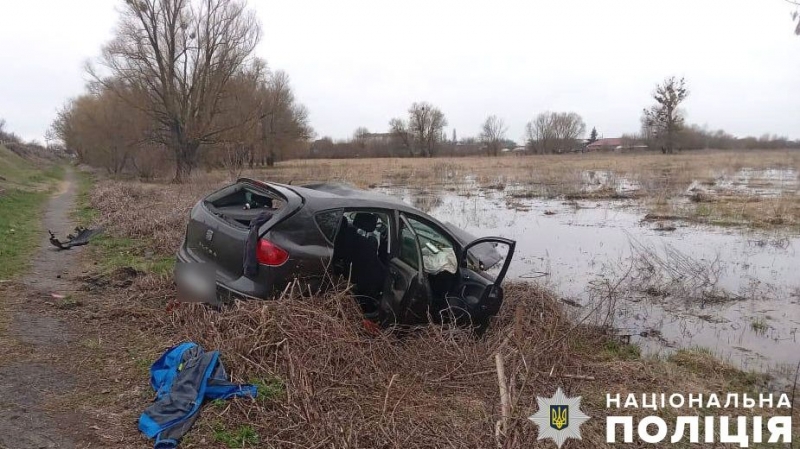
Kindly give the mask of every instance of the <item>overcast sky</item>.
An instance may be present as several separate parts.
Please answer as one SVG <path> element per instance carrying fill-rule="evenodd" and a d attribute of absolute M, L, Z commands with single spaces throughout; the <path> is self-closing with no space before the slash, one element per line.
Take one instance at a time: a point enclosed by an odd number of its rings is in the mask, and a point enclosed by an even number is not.
<path fill-rule="evenodd" d="M 794 35 L 790 14 L 794 7 L 781 0 L 435 0 L 372 1 L 362 0 L 250 0 L 264 26 L 264 38 L 256 53 L 273 68 L 288 71 L 298 99 L 309 107 L 312 124 L 318 136 L 347 137 L 360 125 L 374 132 L 385 131 L 390 118 L 403 115 L 413 101 L 428 101 L 441 108 L 449 121 L 448 136 L 456 127 L 459 137 L 476 135 L 485 116 L 495 113 L 507 122 L 510 138 L 521 141 L 525 123 L 542 111 L 575 111 L 582 115 L 589 129 L 594 126 L 606 137 L 637 131 L 642 108 L 648 106 L 655 83 L 670 75 L 685 76 L 691 92 L 685 106 L 689 122 L 726 130 L 739 136 L 774 133 L 800 139 L 800 37 Z M 81 92 L 86 79 L 83 62 L 98 55 L 101 45 L 110 38 L 115 28 L 118 2 L 111 0 L 2 1 L 0 28 L 0 117 L 7 120 L 7 128 L 28 139 L 42 139 L 58 107 Z"/>

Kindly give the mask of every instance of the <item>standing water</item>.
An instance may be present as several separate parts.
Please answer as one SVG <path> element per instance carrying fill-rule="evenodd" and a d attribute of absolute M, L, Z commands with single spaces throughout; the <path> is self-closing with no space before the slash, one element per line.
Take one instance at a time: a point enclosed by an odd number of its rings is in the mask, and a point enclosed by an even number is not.
<path fill-rule="evenodd" d="M 800 358 L 800 344 L 797 333 L 800 320 L 800 237 L 697 225 L 666 227 L 643 222 L 644 212 L 632 201 L 570 201 L 509 198 L 503 191 L 471 190 L 472 195 L 464 196 L 447 191 L 418 191 L 406 188 L 385 188 L 385 192 L 398 196 L 444 222 L 450 222 L 478 236 L 495 235 L 516 239 L 517 246 L 508 279 L 542 282 L 554 289 L 578 316 L 588 314 L 593 308 L 598 284 L 610 285 L 635 271 L 663 263 L 674 276 L 658 287 L 676 286 L 683 277 L 675 271 L 685 268 L 691 277 L 702 271 L 703 284 L 693 293 L 684 289 L 685 296 L 664 293 L 654 288 L 628 282 L 628 288 L 620 291 L 613 310 L 614 326 L 651 354 L 689 347 L 703 347 L 745 369 L 764 371 L 780 368 L 790 371 Z"/>

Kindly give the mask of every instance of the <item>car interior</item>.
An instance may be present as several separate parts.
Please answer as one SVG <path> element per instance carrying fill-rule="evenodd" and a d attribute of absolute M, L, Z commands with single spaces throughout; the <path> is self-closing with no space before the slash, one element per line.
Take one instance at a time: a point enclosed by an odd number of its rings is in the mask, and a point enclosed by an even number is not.
<path fill-rule="evenodd" d="M 451 240 L 431 226 L 409 217 L 408 220 L 416 235 L 422 258 L 423 267 L 428 283 L 431 298 L 435 300 L 440 298 L 444 298 L 455 290 L 456 284 L 456 274 L 458 270 L 458 262 L 455 250 L 455 246 Z"/>
<path fill-rule="evenodd" d="M 283 206 L 283 202 L 276 197 L 270 196 L 264 192 L 255 190 L 243 185 L 237 185 L 230 191 L 225 191 L 219 192 L 220 196 L 213 195 L 206 200 L 206 206 L 210 211 L 224 219 L 235 226 L 248 228 L 251 220 L 265 210 L 270 210 L 274 211 L 279 209 Z"/>
<path fill-rule="evenodd" d="M 334 243 L 333 264 L 336 273 L 349 278 L 362 309 L 367 316 L 376 312 L 388 274 L 389 242 L 389 217 L 386 213 L 370 211 L 349 211 L 344 213 Z M 456 290 L 458 265 L 454 245 L 448 238 L 427 224 L 411 219 L 410 224 L 415 233 L 401 232 L 399 254 L 400 259 L 413 268 L 418 268 L 421 259 L 428 289 L 428 297 L 437 305 L 443 305 L 447 296 Z"/>
<path fill-rule="evenodd" d="M 364 313 L 368 315 L 376 311 L 387 273 L 387 266 L 389 250 L 389 218 L 387 214 L 379 212 L 363 211 L 350 211 L 344 213 L 334 243 L 334 249 L 333 258 L 337 273 L 349 278 L 355 287 L 355 292 Z"/>

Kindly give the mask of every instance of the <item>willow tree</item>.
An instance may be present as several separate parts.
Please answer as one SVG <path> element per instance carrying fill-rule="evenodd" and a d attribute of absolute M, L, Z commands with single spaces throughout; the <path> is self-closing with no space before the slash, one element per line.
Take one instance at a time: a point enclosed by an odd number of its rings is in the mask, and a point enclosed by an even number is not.
<path fill-rule="evenodd" d="M 103 49 L 99 62 L 106 70 L 97 70 L 90 66 L 88 71 L 99 82 L 126 99 L 130 93 L 146 100 L 129 102 L 151 117 L 157 126 L 152 138 L 170 149 L 175 161 L 175 182 L 183 182 L 197 164 L 201 145 L 216 143 L 221 134 L 259 119 L 257 106 L 243 121 L 235 123 L 218 119 L 231 89 L 232 81 L 253 63 L 252 55 L 262 33 L 254 12 L 248 9 L 245 1 L 229 0 L 125 0 L 115 36 Z M 117 82 L 125 87 L 116 89 Z"/>

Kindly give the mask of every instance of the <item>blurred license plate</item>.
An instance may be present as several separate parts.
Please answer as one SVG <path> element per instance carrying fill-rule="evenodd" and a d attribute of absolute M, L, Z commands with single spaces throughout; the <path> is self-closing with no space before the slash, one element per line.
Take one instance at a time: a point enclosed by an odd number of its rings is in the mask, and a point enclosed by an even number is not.
<path fill-rule="evenodd" d="M 178 300 L 186 302 L 201 302 L 214 304 L 217 302 L 216 291 L 216 273 L 208 264 L 200 263 L 181 263 L 176 264 L 176 281 L 178 289 Z"/>

